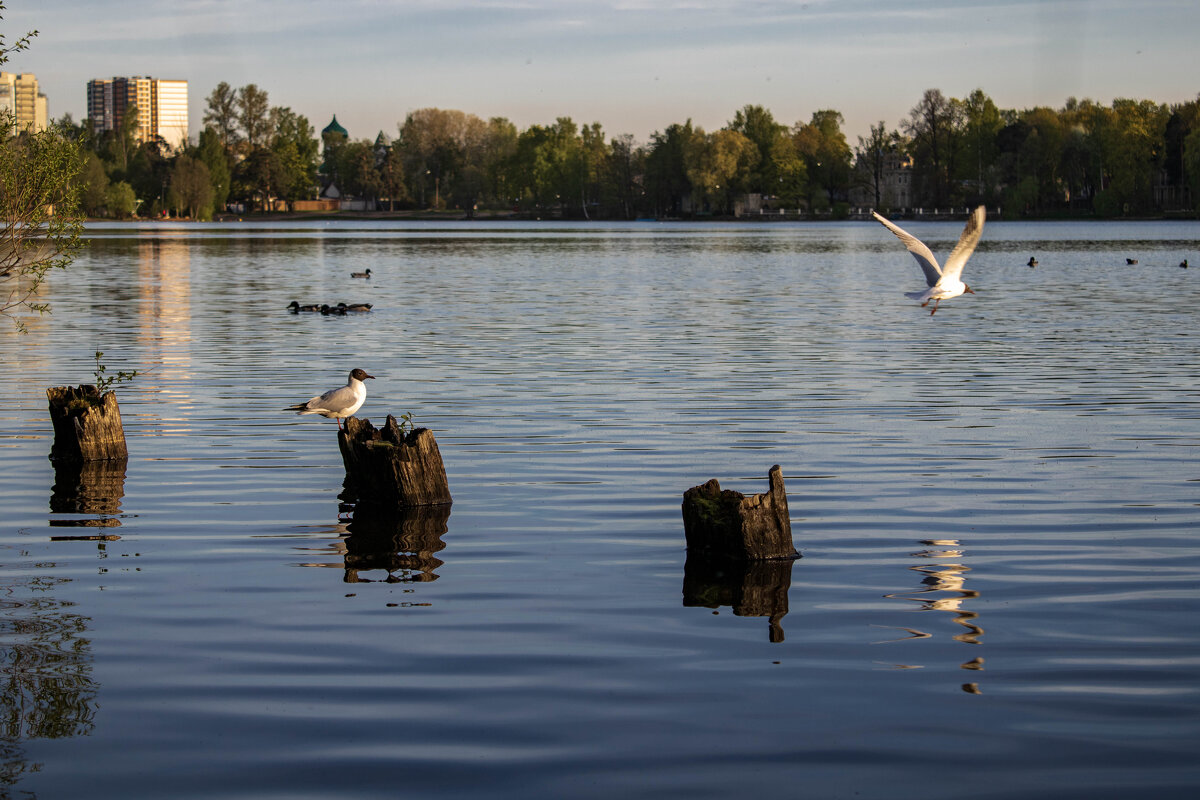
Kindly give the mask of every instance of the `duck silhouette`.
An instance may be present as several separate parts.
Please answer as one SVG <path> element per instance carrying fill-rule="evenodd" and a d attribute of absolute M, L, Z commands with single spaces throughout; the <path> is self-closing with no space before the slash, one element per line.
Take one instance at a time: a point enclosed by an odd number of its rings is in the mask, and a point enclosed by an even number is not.
<path fill-rule="evenodd" d="M 321 306 L 317 304 L 307 304 L 303 305 L 293 300 L 287 307 L 292 313 L 307 312 L 315 312 L 320 311 Z"/>
<path fill-rule="evenodd" d="M 353 272 L 350 274 L 352 278 L 358 278 L 369 279 L 371 276 L 371 271 L 368 267 L 364 272 Z"/>
<path fill-rule="evenodd" d="M 1035 257 L 1031 256 L 1027 264 L 1030 268 L 1035 268 L 1038 266 L 1038 262 Z"/>

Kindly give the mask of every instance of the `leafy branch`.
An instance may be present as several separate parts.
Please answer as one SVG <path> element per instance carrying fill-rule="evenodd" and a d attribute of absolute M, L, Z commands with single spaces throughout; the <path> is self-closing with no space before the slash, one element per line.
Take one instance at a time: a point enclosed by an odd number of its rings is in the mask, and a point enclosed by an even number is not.
<path fill-rule="evenodd" d="M 102 362 L 103 353 L 95 350 L 95 357 L 96 367 L 94 371 L 95 384 L 101 396 L 112 387 L 131 380 L 139 374 L 137 370 L 129 371 L 118 371 L 115 376 L 106 376 L 107 368 Z"/>

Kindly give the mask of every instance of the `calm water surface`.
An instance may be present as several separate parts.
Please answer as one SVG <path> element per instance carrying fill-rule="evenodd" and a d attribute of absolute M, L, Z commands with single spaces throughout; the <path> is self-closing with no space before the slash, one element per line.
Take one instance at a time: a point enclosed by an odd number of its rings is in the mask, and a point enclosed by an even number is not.
<path fill-rule="evenodd" d="M 1200 266 L 1200 224 L 991 224 L 965 273 L 977 294 L 946 302 L 933 318 L 901 294 L 921 287 L 918 267 L 886 230 L 872 224 L 741 226 L 324 223 L 90 227 L 91 246 L 45 290 L 54 311 L 21 335 L 0 324 L 0 658 L 5 686 L 0 754 L 0 797 L 526 797 L 1105 798 L 1190 796 L 1200 785 L 1200 270 L 1176 267 L 1183 257 Z M 438 438 L 455 500 L 450 515 L 409 531 L 353 523 L 339 501 L 344 474 L 332 421 L 279 411 L 341 382 L 353 366 L 376 375 L 360 417 L 410 414 Z M 721 569 L 687 560 L 679 505 L 683 490 L 715 477 L 727 488 L 760 493 L 772 463 L 784 466 L 799 561 L 765 570 Z M 108 368 L 143 373 L 118 389 L 130 454 L 126 469 L 55 475 L 45 387 L 90 382 L 98 348 Z M 372 313 L 341 318 L 285 312 L 290 302 L 371 301 Z M 909 228 L 944 256 L 962 223 L 913 223 Z"/>

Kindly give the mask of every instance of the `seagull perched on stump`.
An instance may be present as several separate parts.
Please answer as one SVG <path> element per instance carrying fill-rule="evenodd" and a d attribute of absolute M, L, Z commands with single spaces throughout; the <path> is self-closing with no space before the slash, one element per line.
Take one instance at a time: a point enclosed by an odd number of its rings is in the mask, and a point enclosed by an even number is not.
<path fill-rule="evenodd" d="M 339 429 L 343 428 L 341 420 L 351 416 L 360 408 L 366 398 L 366 389 L 363 380 L 375 378 L 361 369 L 356 368 L 349 373 L 347 385 L 328 391 L 305 402 L 288 407 L 283 410 L 296 411 L 298 415 L 319 414 L 324 417 L 337 419 Z"/>
<path fill-rule="evenodd" d="M 974 294 L 973 290 L 962 281 L 960 277 L 966 262 L 976 247 L 981 235 L 985 218 L 985 207 L 979 206 L 970 215 L 958 242 L 948 257 L 944 269 L 940 268 L 930 249 L 922 242 L 877 213 L 872 211 L 873 216 L 900 239 L 922 268 L 929 288 L 923 292 L 905 292 L 906 296 L 921 302 L 922 307 L 926 307 L 931 299 L 935 302 L 930 316 L 935 313 L 941 300 L 956 297 L 966 293 Z"/>

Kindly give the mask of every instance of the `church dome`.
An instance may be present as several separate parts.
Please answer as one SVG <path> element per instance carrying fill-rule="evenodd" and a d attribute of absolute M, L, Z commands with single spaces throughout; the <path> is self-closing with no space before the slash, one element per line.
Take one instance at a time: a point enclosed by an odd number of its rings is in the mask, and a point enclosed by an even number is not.
<path fill-rule="evenodd" d="M 322 131 L 322 135 L 335 134 L 339 135 L 344 138 L 348 138 L 348 131 L 338 123 L 335 113 L 330 124 L 325 127 Z"/>

